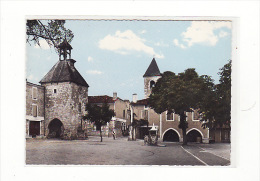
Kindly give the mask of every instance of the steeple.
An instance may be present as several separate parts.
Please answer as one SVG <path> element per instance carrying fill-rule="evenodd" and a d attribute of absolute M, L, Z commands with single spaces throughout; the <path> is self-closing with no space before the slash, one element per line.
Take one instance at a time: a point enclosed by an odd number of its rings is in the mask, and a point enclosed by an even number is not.
<path fill-rule="evenodd" d="M 155 60 L 155 58 L 153 58 L 151 63 L 150 64 L 148 68 L 143 76 L 144 77 L 156 76 L 160 76 L 160 74 L 161 76 L 160 71 L 157 64 Z"/>
<path fill-rule="evenodd" d="M 58 44 L 59 54 L 59 60 L 67 60 L 67 55 L 69 55 L 69 59 L 71 59 L 71 49 L 73 49 L 69 43 L 67 41 L 66 36 L 65 39 L 59 46 Z"/>
<path fill-rule="evenodd" d="M 157 81 L 161 76 L 161 74 L 157 64 L 155 60 L 155 58 L 153 58 L 148 68 L 143 76 L 144 78 L 144 89 L 145 99 L 148 98 L 152 91 L 152 89 L 155 85 Z"/>

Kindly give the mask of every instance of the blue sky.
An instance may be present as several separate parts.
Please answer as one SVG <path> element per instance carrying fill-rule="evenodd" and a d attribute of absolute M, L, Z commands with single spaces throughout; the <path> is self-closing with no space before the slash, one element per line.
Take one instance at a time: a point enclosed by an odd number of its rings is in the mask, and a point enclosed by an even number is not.
<path fill-rule="evenodd" d="M 75 66 L 90 86 L 89 89 L 89 95 L 107 95 L 112 96 L 113 92 L 117 92 L 120 98 L 132 100 L 132 93 L 138 93 L 138 99 L 144 99 L 144 83 L 143 76 L 154 56 L 161 72 L 170 71 L 177 73 L 183 72 L 186 68 L 195 68 L 199 75 L 210 75 L 218 84 L 219 77 L 218 73 L 220 68 L 224 66 L 231 57 L 231 33 L 232 23 L 220 21 L 132 21 L 98 20 L 66 20 L 66 27 L 72 30 L 74 34 L 74 38 L 71 44 L 73 48 L 72 53 L 72 58 L 76 60 Z M 41 47 L 33 44 L 27 44 L 27 53 L 26 76 L 27 80 L 37 84 L 58 60 L 58 54 L 41 39 Z"/>

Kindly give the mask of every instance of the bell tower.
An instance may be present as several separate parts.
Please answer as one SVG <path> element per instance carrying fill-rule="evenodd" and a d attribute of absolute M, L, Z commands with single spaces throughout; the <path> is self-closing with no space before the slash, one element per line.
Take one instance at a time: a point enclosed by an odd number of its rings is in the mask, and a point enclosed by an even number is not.
<path fill-rule="evenodd" d="M 65 39 L 62 43 L 58 45 L 59 56 L 59 60 L 43 78 L 40 82 L 45 88 L 45 135 L 50 138 L 74 139 L 79 138 L 85 138 L 87 131 L 82 124 L 82 115 L 86 114 L 84 105 L 88 102 L 88 89 L 89 85 L 87 83 L 78 71 L 74 65 L 76 61 L 73 59 L 71 59 L 71 52 L 72 48 L 65 38 Z"/>
<path fill-rule="evenodd" d="M 153 58 L 148 68 L 143 76 L 144 78 L 144 91 L 145 99 L 148 98 L 152 91 L 152 89 L 155 85 L 158 79 L 161 78 L 161 74 L 157 64 L 155 58 Z"/>
<path fill-rule="evenodd" d="M 68 43 L 66 37 L 65 39 L 59 46 L 58 44 L 59 54 L 59 60 L 66 60 L 68 59 L 66 58 L 71 59 L 71 52 L 72 48 L 70 44 Z M 70 57 L 67 57 L 68 56 Z"/>

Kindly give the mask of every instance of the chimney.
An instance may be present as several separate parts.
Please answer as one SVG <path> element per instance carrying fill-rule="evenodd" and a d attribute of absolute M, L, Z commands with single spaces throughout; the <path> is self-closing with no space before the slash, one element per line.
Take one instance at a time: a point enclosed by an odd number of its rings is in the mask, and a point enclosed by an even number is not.
<path fill-rule="evenodd" d="M 132 102 L 135 103 L 137 102 L 137 94 L 135 94 L 137 93 L 133 94 Z"/>
<path fill-rule="evenodd" d="M 115 101 L 117 98 L 117 92 L 113 92 L 113 100 Z"/>

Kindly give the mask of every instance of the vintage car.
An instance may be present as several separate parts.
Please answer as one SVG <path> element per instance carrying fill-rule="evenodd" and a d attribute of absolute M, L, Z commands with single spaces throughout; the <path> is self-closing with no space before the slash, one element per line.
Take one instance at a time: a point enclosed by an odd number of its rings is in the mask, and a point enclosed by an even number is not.
<path fill-rule="evenodd" d="M 154 123 L 152 127 L 149 131 L 149 134 L 144 136 L 144 144 L 147 145 L 157 145 L 158 139 L 158 131 L 156 127 L 155 128 Z"/>

